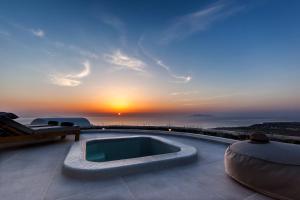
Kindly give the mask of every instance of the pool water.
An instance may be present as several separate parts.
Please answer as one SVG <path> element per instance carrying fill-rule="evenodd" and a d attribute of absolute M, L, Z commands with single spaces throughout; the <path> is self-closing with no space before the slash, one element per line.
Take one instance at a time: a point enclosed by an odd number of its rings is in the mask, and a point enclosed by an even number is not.
<path fill-rule="evenodd" d="M 126 159 L 141 157 L 163 154 L 178 152 L 180 151 L 180 148 L 149 137 L 138 137 L 136 138 L 109 139 L 103 140 L 96 140 L 90 141 L 86 143 L 86 160 L 94 162 L 101 162 Z"/>

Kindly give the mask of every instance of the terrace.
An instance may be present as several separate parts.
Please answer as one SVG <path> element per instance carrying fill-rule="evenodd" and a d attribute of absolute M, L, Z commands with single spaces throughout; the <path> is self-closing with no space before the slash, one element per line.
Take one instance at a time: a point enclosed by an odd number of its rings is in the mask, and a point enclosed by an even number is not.
<path fill-rule="evenodd" d="M 160 134 L 161 137 L 195 147 L 198 152 L 198 160 L 195 162 L 170 168 L 112 177 L 92 179 L 80 179 L 67 176 L 62 173 L 63 162 L 71 146 L 74 142 L 70 135 L 66 139 L 58 142 L 15 148 L 5 149 L 0 152 L 0 194 L 2 199 L 26 200 L 43 199 L 126 199 L 134 200 L 139 199 L 218 199 L 223 200 L 227 199 L 234 200 L 265 200 L 270 198 L 264 196 L 242 186 L 227 176 L 224 171 L 224 152 L 230 142 L 230 139 L 216 140 L 208 136 L 197 136 L 200 138 L 184 137 L 180 134 L 158 131 L 124 130 L 86 130 L 82 132 L 81 140 L 97 137 L 103 138 L 113 136 L 136 135 L 155 135 Z"/>

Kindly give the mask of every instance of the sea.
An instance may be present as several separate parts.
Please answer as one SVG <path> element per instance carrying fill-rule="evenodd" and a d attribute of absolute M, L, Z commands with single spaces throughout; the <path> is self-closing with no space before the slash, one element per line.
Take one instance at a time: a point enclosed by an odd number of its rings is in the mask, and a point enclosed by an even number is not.
<path fill-rule="evenodd" d="M 293 122 L 300 121 L 300 116 L 295 117 L 275 116 L 268 117 L 242 116 L 222 116 L 200 115 L 185 115 L 187 114 L 179 115 L 171 115 L 173 114 L 165 115 L 151 115 L 147 116 L 143 115 L 115 115 L 105 116 L 96 116 L 82 115 L 79 117 L 84 117 L 88 119 L 93 125 L 126 125 L 149 126 L 175 126 L 191 128 L 205 128 L 228 127 L 247 126 L 260 123 L 267 122 Z M 18 121 L 24 124 L 30 124 L 32 120 L 37 117 L 26 117 L 24 118 L 19 118 Z M 73 116 L 52 116 L 55 117 L 75 117 Z M 44 117 L 49 117 L 48 115 Z"/>

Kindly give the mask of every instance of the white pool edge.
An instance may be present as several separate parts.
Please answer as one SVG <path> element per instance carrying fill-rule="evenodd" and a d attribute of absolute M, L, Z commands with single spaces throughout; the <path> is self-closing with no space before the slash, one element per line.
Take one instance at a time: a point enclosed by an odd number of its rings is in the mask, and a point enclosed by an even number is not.
<path fill-rule="evenodd" d="M 163 167 L 167 167 L 174 166 L 182 164 L 193 161 L 197 159 L 197 151 L 195 147 L 189 146 L 164 138 L 156 136 L 148 135 L 136 135 L 134 136 L 119 136 L 100 138 L 96 137 L 81 141 L 73 144 L 66 157 L 64 162 L 63 169 L 65 173 L 69 175 L 79 177 L 86 178 L 97 176 L 111 176 L 136 172 L 158 168 Z M 86 143 L 93 140 L 100 140 L 128 138 L 141 138 L 139 137 L 145 138 L 145 137 L 157 140 L 172 146 L 175 146 L 181 150 L 173 153 L 162 154 L 128 159 L 119 160 L 103 162 L 95 162 L 87 161 L 85 157 L 85 151 Z"/>

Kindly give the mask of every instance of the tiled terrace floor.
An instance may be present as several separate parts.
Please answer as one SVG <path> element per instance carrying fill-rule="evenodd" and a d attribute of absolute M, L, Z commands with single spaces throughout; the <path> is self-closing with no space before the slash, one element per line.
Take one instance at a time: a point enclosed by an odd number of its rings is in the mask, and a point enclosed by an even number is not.
<path fill-rule="evenodd" d="M 62 141 L 13 149 L 0 150 L 0 199 L 7 200 L 33 200 L 37 199 L 82 200 L 91 200 L 102 199 L 117 200 L 121 199 L 130 200 L 137 200 L 141 199 L 153 200 L 158 199 L 169 200 L 183 200 L 187 199 L 200 200 L 268 200 L 269 198 L 258 194 L 240 185 L 226 176 L 224 171 L 223 156 L 227 146 L 223 144 L 196 139 L 173 136 L 162 136 L 198 148 L 199 160 L 187 165 L 156 171 L 96 180 L 81 180 L 68 177 L 62 174 L 62 168 L 64 159 L 67 154 L 69 149 L 73 142 L 73 138 L 68 138 Z M 92 137 L 103 137 L 115 135 L 119 135 L 119 133 L 102 133 L 96 134 L 83 134 L 81 139 Z"/>

